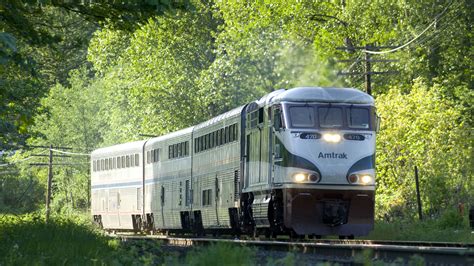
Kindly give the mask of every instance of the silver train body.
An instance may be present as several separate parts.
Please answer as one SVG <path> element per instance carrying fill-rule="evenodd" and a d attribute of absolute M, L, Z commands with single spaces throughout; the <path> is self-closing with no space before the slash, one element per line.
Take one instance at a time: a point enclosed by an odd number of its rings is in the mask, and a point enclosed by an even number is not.
<path fill-rule="evenodd" d="M 91 156 L 91 183 L 92 215 L 95 221 L 105 229 L 114 230 L 178 231 L 200 233 L 225 231 L 239 233 L 263 232 L 274 235 L 278 234 L 359 236 L 368 234 L 372 230 L 374 221 L 375 161 L 376 114 L 372 97 L 356 89 L 306 87 L 272 92 L 261 99 L 218 116 L 198 125 L 155 138 L 103 148 L 94 151 Z"/>

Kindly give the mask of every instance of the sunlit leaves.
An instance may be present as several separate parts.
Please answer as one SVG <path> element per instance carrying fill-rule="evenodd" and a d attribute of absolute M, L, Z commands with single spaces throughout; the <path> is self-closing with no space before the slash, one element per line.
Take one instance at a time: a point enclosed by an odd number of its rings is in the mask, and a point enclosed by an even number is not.
<path fill-rule="evenodd" d="M 414 215 L 416 206 L 414 174 L 414 167 L 418 166 L 421 182 L 421 192 L 425 211 L 430 213 L 435 214 L 460 202 L 468 202 L 471 198 L 470 192 L 473 188 L 472 164 L 466 163 L 472 161 L 472 135 L 466 126 L 465 119 L 455 103 L 445 98 L 439 85 L 429 87 L 420 79 L 414 83 L 409 94 L 404 94 L 398 89 L 393 89 L 377 98 L 377 109 L 383 120 L 380 133 L 377 139 L 377 168 L 378 176 L 377 201 L 378 213 L 380 217 L 407 216 Z"/>

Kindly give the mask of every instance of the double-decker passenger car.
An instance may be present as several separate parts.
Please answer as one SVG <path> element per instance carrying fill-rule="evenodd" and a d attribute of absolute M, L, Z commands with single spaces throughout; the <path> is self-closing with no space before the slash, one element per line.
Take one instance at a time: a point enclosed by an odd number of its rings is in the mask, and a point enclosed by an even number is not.
<path fill-rule="evenodd" d="M 375 141 L 377 122 L 373 97 L 356 89 L 305 87 L 272 92 L 258 100 L 232 110 L 195 126 L 155 138 L 98 149 L 92 153 L 91 163 L 92 213 L 95 221 L 105 229 L 116 230 L 179 231 L 199 233 L 210 232 L 259 233 L 273 234 L 358 236 L 368 234 L 373 227 L 375 179 Z"/>

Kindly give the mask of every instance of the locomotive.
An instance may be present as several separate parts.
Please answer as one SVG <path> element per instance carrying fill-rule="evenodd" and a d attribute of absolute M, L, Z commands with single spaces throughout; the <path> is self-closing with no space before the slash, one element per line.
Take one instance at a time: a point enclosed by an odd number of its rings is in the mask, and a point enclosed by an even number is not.
<path fill-rule="evenodd" d="M 268 235 L 319 236 L 334 235 L 351 238 L 368 234 L 374 226 L 375 171 L 375 141 L 378 121 L 372 96 L 353 88 L 300 87 L 287 90 L 274 91 L 255 101 L 239 107 L 194 126 L 150 139 L 100 148 L 91 153 L 91 212 L 94 221 L 106 230 L 120 231 L 175 232 L 200 234 L 209 233 L 255 234 L 264 233 Z"/>

